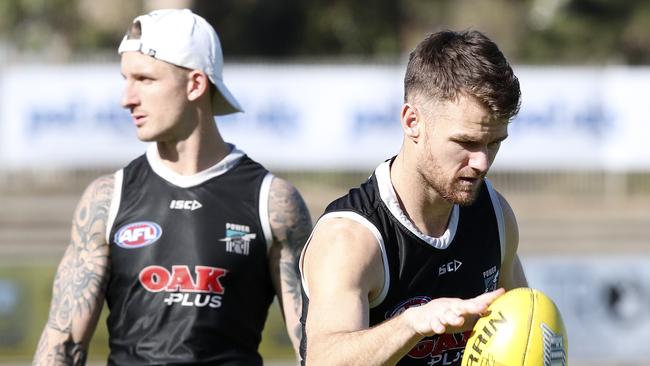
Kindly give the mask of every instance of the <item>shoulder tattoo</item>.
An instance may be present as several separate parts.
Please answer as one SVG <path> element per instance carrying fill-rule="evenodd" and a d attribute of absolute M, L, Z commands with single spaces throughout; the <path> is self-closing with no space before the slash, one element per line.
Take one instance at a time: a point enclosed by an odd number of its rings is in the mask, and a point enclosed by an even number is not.
<path fill-rule="evenodd" d="M 302 248 L 312 229 L 312 224 L 310 215 L 306 205 L 300 194 L 296 188 L 286 181 L 278 178 L 274 178 L 271 187 L 269 199 L 269 218 L 273 233 L 274 241 L 279 242 L 287 249 L 291 252 L 296 259 L 300 256 Z"/>

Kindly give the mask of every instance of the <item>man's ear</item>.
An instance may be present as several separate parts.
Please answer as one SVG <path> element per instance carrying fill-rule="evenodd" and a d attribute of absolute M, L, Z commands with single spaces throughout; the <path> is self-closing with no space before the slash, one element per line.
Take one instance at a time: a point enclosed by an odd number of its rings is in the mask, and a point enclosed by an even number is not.
<path fill-rule="evenodd" d="M 193 101 L 197 100 L 203 95 L 209 93 L 209 88 L 210 83 L 209 79 L 205 73 L 199 70 L 191 70 L 188 75 L 187 90 L 188 100 Z"/>
<path fill-rule="evenodd" d="M 421 116 L 418 109 L 413 105 L 409 103 L 405 103 L 402 107 L 401 112 L 401 126 L 406 137 L 416 142 L 418 141 L 422 132 L 423 124 L 424 121 L 421 121 Z"/>

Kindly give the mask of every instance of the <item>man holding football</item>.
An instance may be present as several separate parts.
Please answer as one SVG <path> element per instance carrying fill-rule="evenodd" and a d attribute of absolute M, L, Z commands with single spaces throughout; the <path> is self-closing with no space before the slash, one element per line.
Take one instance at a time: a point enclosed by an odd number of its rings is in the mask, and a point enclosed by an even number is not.
<path fill-rule="evenodd" d="M 459 365 L 473 323 L 504 290 L 527 285 L 517 254 L 518 232 L 514 214 L 506 201 L 485 178 L 501 144 L 508 136 L 507 125 L 518 111 L 520 103 L 519 83 L 506 59 L 493 42 L 478 31 L 453 32 L 443 31 L 428 36 L 411 53 L 406 72 L 404 104 L 401 109 L 402 147 L 397 155 L 380 164 L 367 182 L 330 204 L 316 225 L 300 261 L 303 283 L 303 341 L 300 354 L 307 365 Z"/>

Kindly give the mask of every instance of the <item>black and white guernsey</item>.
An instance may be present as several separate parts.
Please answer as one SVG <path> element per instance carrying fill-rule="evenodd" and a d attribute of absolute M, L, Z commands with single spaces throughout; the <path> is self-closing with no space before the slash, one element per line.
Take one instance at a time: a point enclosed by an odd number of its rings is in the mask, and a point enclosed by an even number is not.
<path fill-rule="evenodd" d="M 443 297 L 471 298 L 496 288 L 503 255 L 504 237 L 503 215 L 498 197 L 488 180 L 484 180 L 474 204 L 463 207 L 454 204 L 447 229 L 441 237 L 430 237 L 418 230 L 402 211 L 390 179 L 390 161 L 386 161 L 377 167 L 373 175 L 358 188 L 350 190 L 348 194 L 332 202 L 318 222 L 335 217 L 353 220 L 365 226 L 375 237 L 381 251 L 384 268 L 384 281 L 382 290 L 376 298 L 370 300 L 369 323 L 371 327 L 400 314 L 409 307 L 421 305 L 433 299 Z M 424 338 L 397 365 L 459 365 L 470 332 Z M 309 300 L 309 290 L 303 281 L 303 335 Z M 301 350 L 303 361 L 307 351 L 304 338 Z"/>
<path fill-rule="evenodd" d="M 272 175 L 263 167 L 232 146 L 229 155 L 213 167 L 192 176 L 180 176 L 162 164 L 153 143 L 146 153 L 115 174 L 115 189 L 108 220 L 107 239 L 110 244 L 110 277 L 105 297 L 111 313 L 107 320 L 110 348 L 108 365 L 263 365 L 257 350 L 268 310 L 275 293 L 270 276 L 267 252 L 272 237 L 268 216 L 268 197 Z"/>

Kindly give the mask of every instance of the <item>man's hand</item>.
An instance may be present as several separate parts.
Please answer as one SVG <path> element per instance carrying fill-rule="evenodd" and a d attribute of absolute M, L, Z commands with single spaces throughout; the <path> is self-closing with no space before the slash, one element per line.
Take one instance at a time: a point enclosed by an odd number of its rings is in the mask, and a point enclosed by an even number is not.
<path fill-rule="evenodd" d="M 421 306 L 407 309 L 404 314 L 415 331 L 422 336 L 430 336 L 434 334 L 453 333 L 471 329 L 478 318 L 486 313 L 489 305 L 498 297 L 505 293 L 503 288 L 480 295 L 474 298 L 465 300 L 456 298 L 437 298 Z"/>

